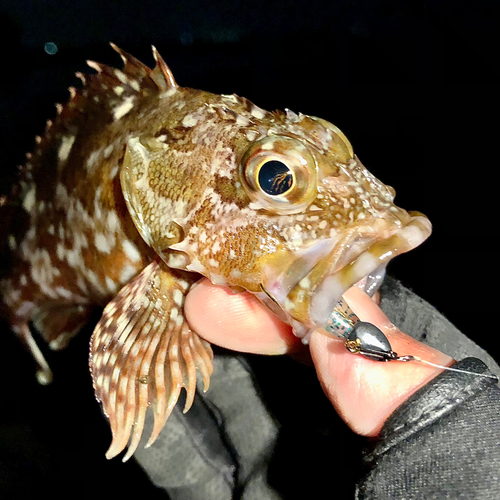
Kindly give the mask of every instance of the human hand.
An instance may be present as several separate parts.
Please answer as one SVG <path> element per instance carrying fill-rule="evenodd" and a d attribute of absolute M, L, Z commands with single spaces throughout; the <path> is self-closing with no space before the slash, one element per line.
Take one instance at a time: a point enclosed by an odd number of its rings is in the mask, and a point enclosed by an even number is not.
<path fill-rule="evenodd" d="M 412 394 L 443 370 L 416 362 L 386 362 L 372 361 L 347 351 L 343 341 L 320 331 L 313 332 L 309 346 L 305 346 L 292 334 L 291 327 L 283 323 L 250 293 L 235 294 L 227 288 L 213 285 L 205 278 L 188 295 L 184 311 L 190 324 L 203 338 L 212 343 L 236 351 L 264 354 L 281 354 L 288 353 L 299 357 L 305 350 L 309 349 L 320 382 L 325 393 L 340 415 L 356 433 L 367 436 L 376 436 L 390 414 Z M 343 296 L 360 319 L 376 325 L 386 335 L 395 351 L 402 355 L 411 354 L 440 365 L 451 365 L 453 359 L 437 350 L 418 342 L 395 327 L 371 298 L 358 288 L 352 287 Z"/>

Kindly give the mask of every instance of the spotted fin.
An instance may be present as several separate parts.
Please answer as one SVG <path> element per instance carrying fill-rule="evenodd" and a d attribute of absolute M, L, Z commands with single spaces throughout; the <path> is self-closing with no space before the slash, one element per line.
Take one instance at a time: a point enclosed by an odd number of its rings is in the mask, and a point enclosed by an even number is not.
<path fill-rule="evenodd" d="M 110 459 L 118 454 L 130 443 L 124 461 L 132 456 L 141 439 L 147 406 L 151 406 L 154 416 L 154 427 L 146 447 L 150 446 L 158 436 L 176 403 L 183 387 L 187 394 L 184 412 L 191 406 L 196 388 L 196 370 L 200 371 L 204 384 L 204 390 L 208 389 L 210 376 L 213 370 L 211 346 L 192 331 L 184 318 L 182 310 L 185 295 L 191 283 L 189 275 L 172 270 L 159 261 L 154 261 L 120 291 L 115 299 L 107 305 L 91 339 L 90 366 L 96 395 L 109 419 L 114 439 L 106 455 Z"/>
<path fill-rule="evenodd" d="M 77 77 L 83 82 L 83 87 L 79 89 L 70 87 L 70 101 L 65 105 L 56 105 L 58 113 L 64 122 L 75 119 L 75 113 L 82 112 L 87 116 L 94 108 L 96 117 L 111 115 L 116 119 L 121 110 L 127 109 L 127 105 L 136 104 L 139 99 L 178 87 L 170 70 L 155 48 L 153 46 L 153 54 L 157 65 L 152 69 L 147 66 L 131 55 L 111 43 L 113 49 L 118 52 L 124 63 L 123 69 L 119 69 L 93 61 L 87 61 L 88 65 L 98 73 L 88 74 L 77 73 Z"/>
<path fill-rule="evenodd" d="M 130 118 L 132 110 L 140 109 L 143 102 L 153 96 L 178 87 L 170 70 L 155 48 L 153 46 L 153 54 L 156 64 L 153 70 L 112 43 L 113 50 L 118 52 L 124 63 L 124 67 L 119 69 L 92 61 L 87 61 L 88 65 L 98 73 L 84 74 L 80 72 L 75 73 L 84 85 L 69 88 L 70 98 L 65 104 L 56 104 L 57 117 L 47 121 L 44 133 L 36 138 L 36 145 L 33 152 L 27 154 L 27 161 L 20 171 L 19 178 L 15 184 L 16 188 L 8 197 L 8 201 L 18 203 L 18 198 L 24 198 L 27 183 L 34 180 L 39 187 L 47 183 L 46 179 L 53 180 L 54 164 L 58 164 L 61 169 L 66 163 L 71 164 L 72 175 L 80 174 L 74 166 L 78 160 L 78 154 L 72 158 L 73 151 L 79 151 L 80 143 L 97 130 L 104 130 L 113 123 L 120 123 L 124 117 Z"/>

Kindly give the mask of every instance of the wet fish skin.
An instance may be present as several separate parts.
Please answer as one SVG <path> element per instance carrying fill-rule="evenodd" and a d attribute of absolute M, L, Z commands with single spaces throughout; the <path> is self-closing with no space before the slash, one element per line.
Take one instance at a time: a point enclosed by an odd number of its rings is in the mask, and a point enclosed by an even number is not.
<path fill-rule="evenodd" d="M 212 369 L 212 348 L 190 328 L 182 313 L 185 295 L 202 274 L 214 283 L 252 291 L 302 337 L 326 323 L 330 311 L 344 290 L 397 255 L 421 243 L 430 234 L 430 224 L 421 214 L 409 213 L 393 205 L 394 191 L 372 176 L 360 162 L 344 134 L 326 120 L 291 112 L 269 112 L 236 95 L 218 95 L 178 86 L 167 66 L 154 48 L 156 65 L 153 70 L 113 45 L 124 61 L 123 71 L 89 61 L 96 74 L 79 75 L 85 85 L 71 90 L 69 103 L 57 106 L 57 117 L 47 125 L 23 171 L 23 176 L 2 209 L 16 207 L 7 241 L 12 264 L 4 274 L 0 285 L 5 313 L 14 331 L 32 352 L 39 365 L 39 379 L 46 383 L 52 375 L 29 330 L 30 320 L 52 349 L 61 349 L 80 330 L 95 307 L 106 307 L 91 340 L 90 364 L 96 395 L 109 419 L 114 438 L 107 457 L 115 456 L 129 444 L 125 459 L 132 455 L 140 441 L 146 408 L 151 406 L 156 421 L 148 445 L 152 444 L 163 427 L 183 387 L 188 393 L 186 409 L 190 406 L 196 390 L 196 370 L 201 373 L 206 391 Z"/>

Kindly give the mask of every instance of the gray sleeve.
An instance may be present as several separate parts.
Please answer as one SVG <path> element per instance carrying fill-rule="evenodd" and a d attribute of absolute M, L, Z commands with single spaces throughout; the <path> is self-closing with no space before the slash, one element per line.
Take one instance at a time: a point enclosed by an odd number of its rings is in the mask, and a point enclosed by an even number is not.
<path fill-rule="evenodd" d="M 375 444 L 364 453 L 364 462 L 367 472 L 357 485 L 356 499 L 416 498 L 437 499 L 451 498 L 499 499 L 500 494 L 500 390 L 495 379 L 445 371 L 416 393 L 394 412 L 388 420 Z M 450 354 L 456 359 L 461 359 L 454 367 L 479 373 L 491 373 L 485 363 L 498 375 L 498 367 L 488 355 L 455 328 L 430 305 L 392 279 L 383 287 L 381 304 L 392 321 L 419 340 Z M 478 357 L 462 359 L 466 355 Z"/>
<path fill-rule="evenodd" d="M 179 410 L 174 411 L 158 440 L 151 448 L 137 450 L 135 457 L 154 483 L 160 487 L 174 500 L 229 500 L 235 498 L 246 500 L 269 500 L 303 498 L 353 498 L 357 481 L 359 498 L 392 498 L 386 495 L 377 497 L 373 488 L 385 474 L 392 478 L 390 464 L 397 462 L 400 466 L 398 473 L 412 485 L 412 479 L 404 474 L 420 475 L 426 482 L 433 483 L 436 476 L 431 468 L 439 461 L 439 455 L 423 465 L 412 461 L 412 457 L 421 453 L 417 448 L 405 446 L 404 438 L 379 457 L 393 457 L 394 462 L 387 461 L 388 467 L 378 468 L 374 450 L 362 460 L 362 450 L 367 441 L 353 434 L 336 414 L 320 388 L 313 367 L 301 365 L 286 357 L 249 356 L 218 350 L 215 359 L 215 368 L 209 392 L 197 394 L 194 407 L 185 415 Z M 473 356 L 485 362 L 492 371 L 500 372 L 491 358 L 456 329 L 431 306 L 393 279 L 387 278 L 381 291 L 382 307 L 391 320 L 409 334 L 460 359 L 467 356 Z M 465 407 L 461 418 L 466 422 L 470 408 Z M 432 429 L 425 442 L 432 442 Z M 393 434 L 387 429 L 387 443 Z M 456 453 L 450 446 L 446 453 Z M 481 393 L 485 397 L 490 393 L 486 390 Z M 458 440 L 462 431 L 456 430 Z M 432 467 L 421 470 L 420 466 Z"/>
<path fill-rule="evenodd" d="M 494 500 L 500 498 L 500 448 L 498 444 L 500 433 L 500 392 L 495 380 L 454 372 L 444 372 L 409 399 L 393 413 L 386 423 L 373 449 L 365 454 L 364 459 L 368 471 L 365 477 L 358 482 L 356 499 L 414 498 L 437 499 L 449 499 L 468 498 Z M 467 358 L 453 365 L 454 367 L 481 373 L 490 373 L 482 362 L 476 358 Z"/>

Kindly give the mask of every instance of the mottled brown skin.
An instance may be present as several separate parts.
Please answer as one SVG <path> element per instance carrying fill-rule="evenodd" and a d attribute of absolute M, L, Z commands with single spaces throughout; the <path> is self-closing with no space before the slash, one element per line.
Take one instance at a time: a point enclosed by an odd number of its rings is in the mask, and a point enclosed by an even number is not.
<path fill-rule="evenodd" d="M 343 289 L 360 279 L 359 271 L 341 271 L 364 250 L 384 263 L 389 257 L 413 246 L 405 243 L 396 251 L 394 238 L 413 218 L 392 204 L 394 192 L 372 176 L 354 156 L 350 144 L 338 129 L 324 120 L 297 114 L 264 111 L 245 99 L 178 87 L 164 62 L 154 49 L 157 64 L 153 71 L 115 47 L 126 63 L 123 71 L 89 62 L 98 74 L 80 76 L 85 83 L 81 90 L 70 89 L 71 99 L 65 106 L 57 105 L 58 115 L 28 157 L 19 197 L 8 202 L 19 207 L 8 241 L 14 263 L 0 286 L 7 316 L 15 332 L 28 345 L 40 365 L 39 379 L 47 382 L 51 372 L 34 342 L 28 326 L 31 320 L 52 348 L 59 349 L 82 327 L 94 307 L 107 305 L 92 337 L 90 363 L 96 394 L 110 420 L 114 439 L 107 457 L 120 453 L 132 437 L 125 460 L 133 453 L 140 441 L 146 408 L 152 407 L 156 423 L 148 445 L 156 438 L 176 402 L 182 386 L 188 391 L 187 409 L 194 396 L 197 370 L 201 372 L 206 390 L 212 368 L 210 346 L 191 330 L 183 315 L 184 296 L 201 273 L 214 283 L 250 290 L 266 301 L 270 297 L 281 316 L 297 328 L 319 326 L 312 312 L 323 283 L 338 271 Z M 262 190 L 259 175 L 268 158 L 283 162 L 290 171 L 274 185 L 287 187 L 278 196 Z M 381 241 L 390 241 L 390 251 L 380 257 Z M 317 242 L 327 242 L 326 250 L 316 253 Z M 27 217 L 27 225 L 14 223 Z"/>

